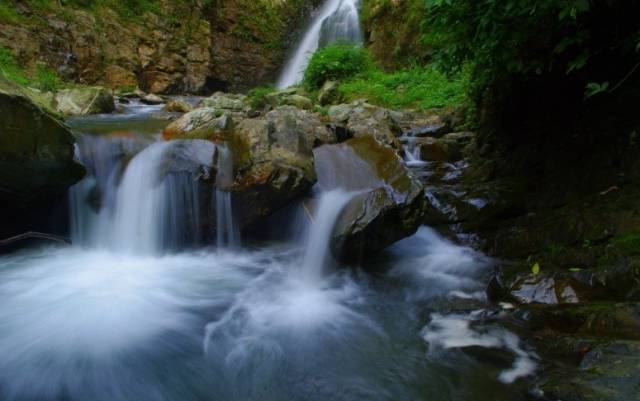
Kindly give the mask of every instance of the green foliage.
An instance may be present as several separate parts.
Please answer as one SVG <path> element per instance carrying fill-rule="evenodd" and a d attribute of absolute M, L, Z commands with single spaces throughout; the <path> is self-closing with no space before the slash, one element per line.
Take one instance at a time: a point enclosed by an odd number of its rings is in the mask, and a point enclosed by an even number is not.
<path fill-rule="evenodd" d="M 0 22 L 12 24 L 18 24 L 22 22 L 23 18 L 20 14 L 18 14 L 12 4 L 8 4 L 3 2 L 0 5 Z"/>
<path fill-rule="evenodd" d="M 22 85 L 26 85 L 30 82 L 20 67 L 13 53 L 8 49 L 0 45 L 0 72 L 7 78 Z"/>
<path fill-rule="evenodd" d="M 624 12 L 631 12 L 639 2 L 631 0 L 627 7 L 620 2 L 600 0 L 426 0 L 430 14 L 423 24 L 423 40 L 425 45 L 433 48 L 432 57 L 445 71 L 454 71 L 470 61 L 474 64 L 473 78 L 481 89 L 508 76 L 538 76 L 551 73 L 582 77 L 589 72 L 597 59 L 606 57 L 607 52 L 632 52 L 640 33 L 634 17 L 624 18 Z M 603 86 L 585 88 L 588 95 L 603 92 Z M 628 71 L 621 71 L 617 75 L 621 76 Z"/>
<path fill-rule="evenodd" d="M 62 83 L 56 72 L 52 69 L 44 66 L 38 66 L 35 77 L 35 81 L 34 83 L 37 88 L 43 91 L 55 91 L 61 87 Z"/>
<path fill-rule="evenodd" d="M 258 87 L 251 90 L 247 93 L 247 99 L 250 106 L 255 109 L 261 109 L 267 104 L 266 99 L 267 95 L 274 92 L 276 89 L 270 86 L 263 87 Z"/>
<path fill-rule="evenodd" d="M 339 43 L 324 47 L 314 53 L 304 74 L 303 82 L 305 87 L 310 90 L 318 89 L 328 80 L 343 80 L 355 77 L 368 72 L 373 68 L 373 64 L 367 51 L 359 46 L 343 43 Z"/>
<path fill-rule="evenodd" d="M 469 75 L 466 69 L 451 76 L 447 76 L 433 67 L 415 67 L 390 73 L 386 73 L 377 69 L 371 70 L 341 84 L 340 89 L 345 99 L 350 100 L 361 98 L 366 98 L 371 102 L 385 107 L 398 109 L 403 108 L 412 108 L 421 110 L 433 108 L 441 108 L 462 106 L 466 101 L 469 84 Z"/>

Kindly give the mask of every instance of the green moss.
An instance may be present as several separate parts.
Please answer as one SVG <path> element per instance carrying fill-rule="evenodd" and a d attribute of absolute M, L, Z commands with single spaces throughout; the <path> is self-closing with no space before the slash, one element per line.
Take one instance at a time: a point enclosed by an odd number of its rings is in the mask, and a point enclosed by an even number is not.
<path fill-rule="evenodd" d="M 0 72 L 8 79 L 21 85 L 25 85 L 29 84 L 29 80 L 24 72 L 20 67 L 12 51 L 0 45 Z"/>
<path fill-rule="evenodd" d="M 17 25 L 23 22 L 24 18 L 23 16 L 17 13 L 13 5 L 5 3 L 0 3 L 0 22 L 8 23 Z"/>
<path fill-rule="evenodd" d="M 268 86 L 263 87 L 258 87 L 251 90 L 247 93 L 247 100 L 250 106 L 255 109 L 259 109 L 264 107 L 267 103 L 267 96 L 275 91 L 275 88 Z"/>

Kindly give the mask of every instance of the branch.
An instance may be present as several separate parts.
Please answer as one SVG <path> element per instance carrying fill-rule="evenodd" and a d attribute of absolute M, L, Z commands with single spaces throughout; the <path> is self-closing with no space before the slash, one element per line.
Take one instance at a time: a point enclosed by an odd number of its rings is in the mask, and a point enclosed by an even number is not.
<path fill-rule="evenodd" d="M 71 245 L 71 242 L 69 238 L 64 237 L 52 234 L 29 231 L 0 241 L 0 246 L 5 246 L 25 239 L 34 238 L 44 239 L 61 243 L 68 245 Z"/>

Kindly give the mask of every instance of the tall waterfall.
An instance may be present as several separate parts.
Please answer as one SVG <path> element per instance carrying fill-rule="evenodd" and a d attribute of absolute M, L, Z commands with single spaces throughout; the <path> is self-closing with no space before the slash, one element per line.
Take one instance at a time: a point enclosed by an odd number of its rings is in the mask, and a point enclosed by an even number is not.
<path fill-rule="evenodd" d="M 359 20 L 359 0 L 327 0 L 311 23 L 294 52 L 287 62 L 277 82 L 277 87 L 281 89 L 297 84 L 301 81 L 311 55 L 320 47 L 339 41 L 362 43 L 362 35 Z"/>

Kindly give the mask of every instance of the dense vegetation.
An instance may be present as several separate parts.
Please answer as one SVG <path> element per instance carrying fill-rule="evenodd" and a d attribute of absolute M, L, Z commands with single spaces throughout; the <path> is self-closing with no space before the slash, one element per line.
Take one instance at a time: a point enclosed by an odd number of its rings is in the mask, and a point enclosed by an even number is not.
<path fill-rule="evenodd" d="M 472 64 L 473 97 L 485 112 L 485 122 L 490 122 L 493 128 L 512 129 L 510 121 L 525 122 L 534 117 L 526 114 L 531 111 L 535 99 L 545 99 L 550 102 L 545 108 L 577 112 L 593 105 L 590 101 L 594 97 L 623 98 L 629 99 L 637 97 L 638 90 L 634 84 L 640 74 L 640 30 L 637 18 L 640 13 L 640 2 L 636 0 L 623 1 L 605 0 L 548 0 L 540 1 L 518 0 L 428 0 L 428 15 L 423 22 L 423 44 L 429 48 L 431 60 L 446 72 L 459 71 L 462 65 Z M 550 119 L 561 117 L 551 112 Z"/>
<path fill-rule="evenodd" d="M 391 72 L 382 71 L 372 60 L 367 50 L 361 47 L 348 44 L 334 44 L 319 50 L 312 57 L 304 76 L 304 84 L 307 90 L 313 91 L 319 89 L 326 80 L 340 81 L 339 89 L 344 100 L 349 101 L 364 97 L 373 103 L 392 108 L 413 108 L 422 110 L 432 108 L 460 106 L 466 102 L 468 87 L 468 74 L 465 69 L 449 76 L 445 75 L 432 66 L 421 66 L 417 64 Z"/>
<path fill-rule="evenodd" d="M 28 85 L 44 91 L 52 91 L 60 87 L 62 83 L 56 72 L 52 69 L 43 65 L 39 65 L 36 71 L 30 74 L 24 71 L 21 67 L 11 51 L 0 45 L 0 73 L 10 80 L 22 85 Z"/>

